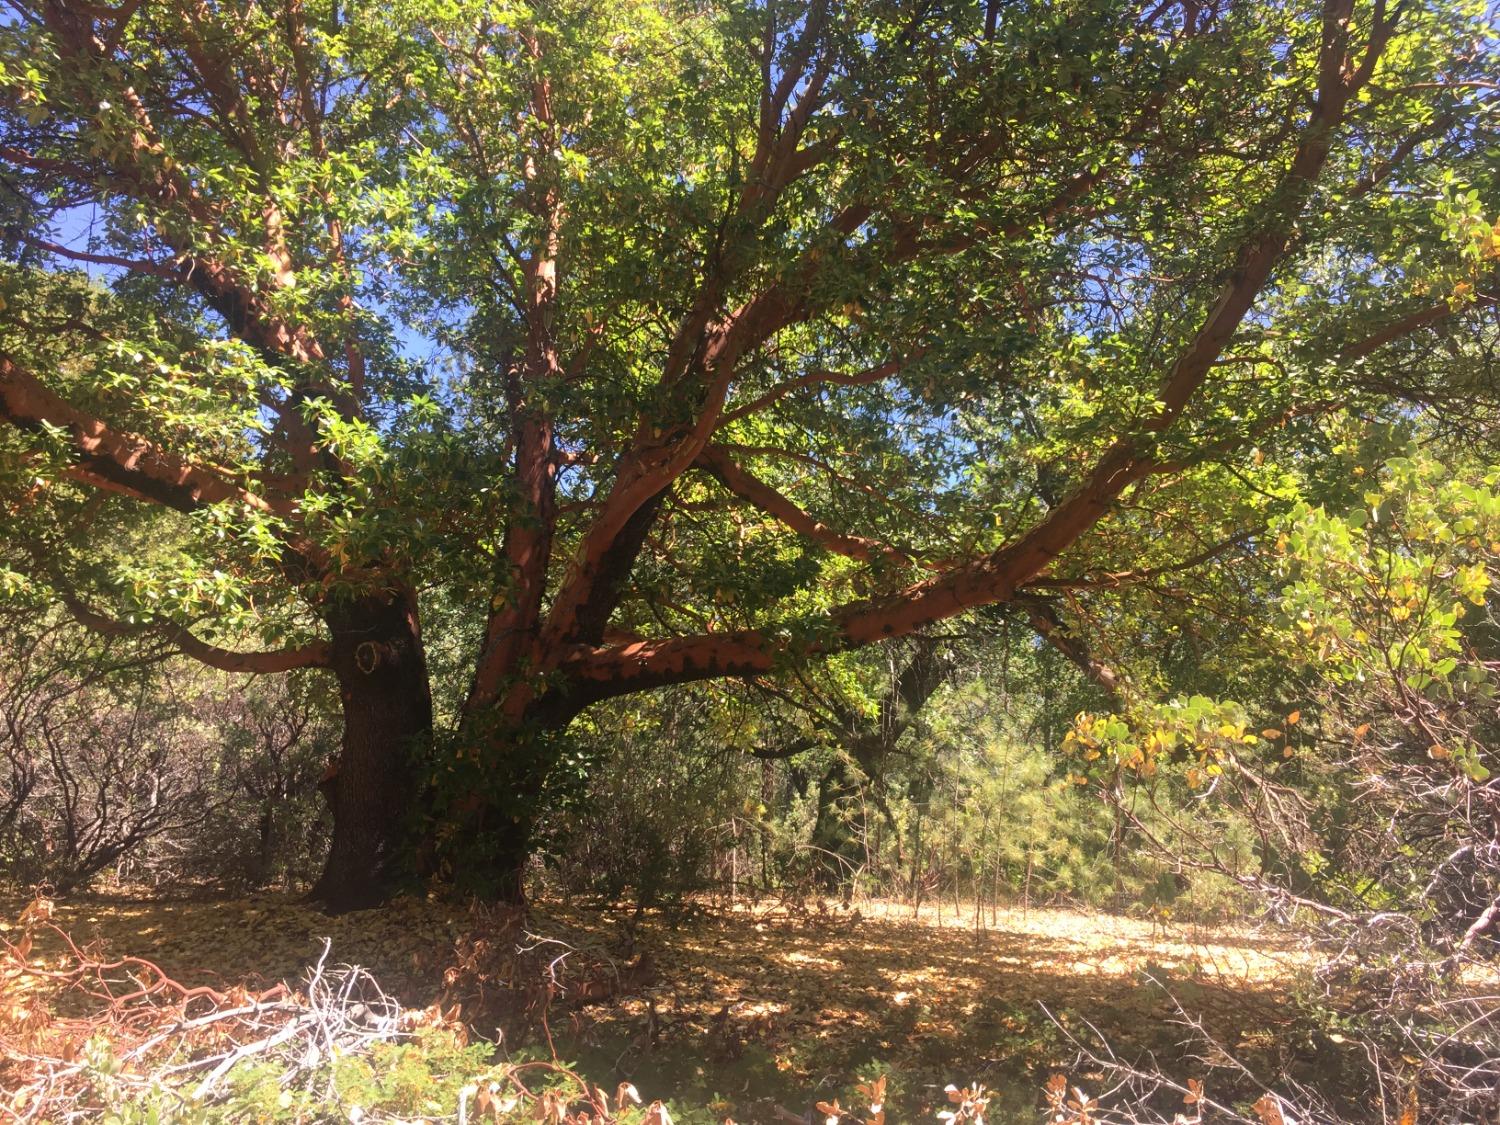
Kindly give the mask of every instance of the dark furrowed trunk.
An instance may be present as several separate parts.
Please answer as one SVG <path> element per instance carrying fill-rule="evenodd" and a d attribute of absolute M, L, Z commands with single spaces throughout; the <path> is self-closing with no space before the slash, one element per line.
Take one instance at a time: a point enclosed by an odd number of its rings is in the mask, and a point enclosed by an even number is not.
<path fill-rule="evenodd" d="M 432 735 L 432 708 L 429 683 L 414 595 L 404 591 L 389 597 L 369 597 L 336 606 L 327 616 L 333 639 L 333 667 L 339 682 L 344 721 L 342 752 L 337 767 L 322 786 L 334 817 L 333 837 L 327 864 L 310 896 L 338 912 L 378 905 L 390 897 L 410 870 L 410 819 L 422 779 L 416 756 Z"/>

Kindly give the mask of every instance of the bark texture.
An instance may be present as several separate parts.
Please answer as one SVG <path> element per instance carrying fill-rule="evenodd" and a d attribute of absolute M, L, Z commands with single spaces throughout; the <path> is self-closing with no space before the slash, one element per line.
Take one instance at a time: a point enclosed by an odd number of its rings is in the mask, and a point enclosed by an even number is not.
<path fill-rule="evenodd" d="M 334 817 L 334 835 L 325 870 L 312 891 L 312 897 L 338 912 L 379 905 L 411 871 L 408 863 L 413 797 L 420 783 L 419 754 L 432 735 L 432 708 L 427 672 L 414 596 L 406 590 L 388 598 L 364 598 L 335 609 L 327 618 L 332 639 L 332 665 L 339 682 L 345 727 L 341 758 L 322 786 Z"/>

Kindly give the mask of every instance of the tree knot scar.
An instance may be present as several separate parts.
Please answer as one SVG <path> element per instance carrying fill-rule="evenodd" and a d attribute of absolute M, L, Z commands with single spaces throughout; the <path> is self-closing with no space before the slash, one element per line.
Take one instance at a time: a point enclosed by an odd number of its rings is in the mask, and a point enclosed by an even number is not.
<path fill-rule="evenodd" d="M 367 675 L 372 674 L 380 663 L 380 646 L 374 641 L 364 641 L 357 646 L 354 654 L 356 666 L 362 673 Z"/>

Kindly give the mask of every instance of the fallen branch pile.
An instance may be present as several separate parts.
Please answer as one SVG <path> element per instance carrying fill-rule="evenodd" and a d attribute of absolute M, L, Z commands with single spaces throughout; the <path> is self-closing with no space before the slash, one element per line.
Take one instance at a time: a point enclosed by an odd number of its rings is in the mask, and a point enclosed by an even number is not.
<path fill-rule="evenodd" d="M 19 937 L 0 946 L 0 1119 L 17 1123 L 85 1121 L 149 1100 L 170 1110 L 221 1104 L 228 1094 L 231 1071 L 250 1060 L 272 1063 L 283 1092 L 306 1094 L 334 1120 L 376 1120 L 375 1115 L 354 1105 L 342 1106 L 329 1061 L 368 1052 L 375 1044 L 407 1041 L 425 1029 L 441 1029 L 464 1041 L 457 1008 L 407 1009 L 384 991 L 370 973 L 358 966 L 329 964 L 329 942 L 298 989 L 282 983 L 262 991 L 184 985 L 148 959 L 130 956 L 110 957 L 96 944 L 81 945 L 51 921 L 51 903 L 39 897 L 22 915 Z M 630 1106 L 632 1119 L 666 1125 L 671 1120 L 659 1102 L 642 1108 L 634 1087 L 622 1086 L 613 1097 L 553 1062 L 528 1061 L 483 1067 L 442 1115 L 450 1120 L 499 1120 L 522 1114 L 531 1121 L 579 1124 L 614 1122 Z M 62 952 L 43 958 L 37 945 L 54 945 Z"/>
<path fill-rule="evenodd" d="M 50 921 L 51 903 L 37 898 L 22 915 L 19 939 L 0 942 L 0 982 L 8 999 L 0 1018 L 0 1087 L 9 1095 L 4 1110 L 17 1121 L 90 1119 L 109 1109 L 108 1101 L 155 1089 L 169 1091 L 186 1102 L 212 1104 L 232 1067 L 251 1057 L 276 1058 L 291 1082 L 327 1077 L 319 1064 L 336 1052 L 354 1052 L 443 1022 L 439 1011 L 408 1011 L 385 994 L 370 974 L 357 966 L 328 965 L 328 943 L 299 991 L 282 983 L 261 991 L 183 985 L 150 960 L 131 956 L 110 958 L 96 945 L 81 945 Z M 44 935 L 59 944 L 63 953 L 50 962 L 34 956 L 37 937 Z"/>

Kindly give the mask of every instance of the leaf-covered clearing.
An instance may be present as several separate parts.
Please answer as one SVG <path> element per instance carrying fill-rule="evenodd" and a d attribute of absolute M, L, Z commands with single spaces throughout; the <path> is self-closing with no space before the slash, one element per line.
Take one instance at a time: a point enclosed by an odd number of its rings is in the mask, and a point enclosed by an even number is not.
<path fill-rule="evenodd" d="M 328 938 L 337 961 L 360 964 L 408 1007 L 461 1004 L 462 1018 L 483 1035 L 505 1024 L 504 1047 L 531 1047 L 578 1063 L 591 1080 L 611 1088 L 621 1080 L 751 1122 L 846 1091 L 857 1078 L 889 1073 L 892 1105 L 914 1115 L 940 1107 L 946 1081 L 979 1081 L 996 1090 L 999 1105 L 1030 1114 L 1047 1074 L 1074 1061 L 1070 1032 L 1090 1039 L 1098 1029 L 1118 1052 L 1150 1053 L 1188 1078 L 1194 1061 L 1182 1057 L 1178 1003 L 1191 1010 L 1209 1036 L 1248 1058 L 1266 1052 L 1296 1019 L 1288 994 L 1307 958 L 1274 934 L 1230 926 L 1170 925 L 1068 909 L 986 910 L 977 927 L 973 912 L 866 902 L 857 907 L 784 905 L 696 911 L 674 923 L 546 903 L 521 924 L 490 912 L 407 898 L 384 910 L 330 917 L 287 897 L 161 901 L 134 895 L 100 895 L 59 903 L 53 919 L 79 942 L 145 958 L 182 985 L 265 987 L 283 979 L 296 984 Z M 41 933 L 30 956 L 37 967 L 58 962 L 63 946 Z M 6 903 L 6 917 L 14 920 L 21 904 Z"/>

